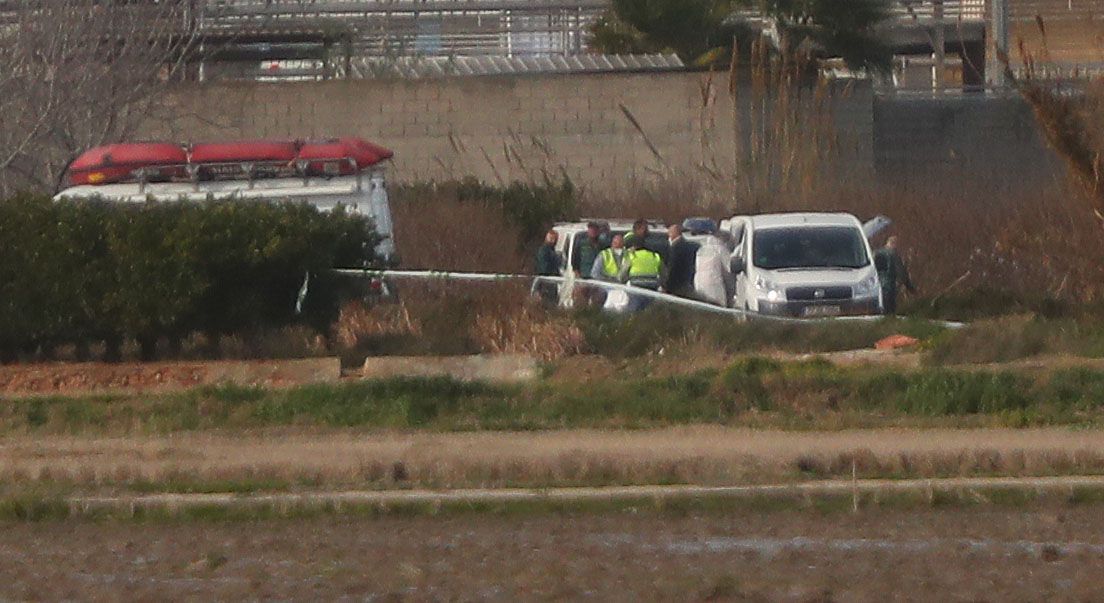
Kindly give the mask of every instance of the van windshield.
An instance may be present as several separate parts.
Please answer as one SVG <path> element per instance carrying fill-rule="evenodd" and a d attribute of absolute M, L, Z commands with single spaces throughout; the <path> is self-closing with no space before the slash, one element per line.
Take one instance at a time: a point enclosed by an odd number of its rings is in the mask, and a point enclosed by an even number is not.
<path fill-rule="evenodd" d="M 860 229 L 853 227 L 803 227 L 773 228 L 755 231 L 753 242 L 753 262 L 756 267 L 771 270 L 813 268 L 861 268 L 869 265 L 869 258 Z"/>

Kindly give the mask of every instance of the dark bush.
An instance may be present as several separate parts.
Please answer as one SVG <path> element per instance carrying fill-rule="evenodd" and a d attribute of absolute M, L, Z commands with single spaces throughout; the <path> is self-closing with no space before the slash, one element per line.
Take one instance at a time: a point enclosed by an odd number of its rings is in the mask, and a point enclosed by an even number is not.
<path fill-rule="evenodd" d="M 107 357 L 115 357 L 124 337 L 140 341 L 147 356 L 159 337 L 178 337 L 193 330 L 217 334 L 239 333 L 303 322 L 321 330 L 333 322 L 339 303 L 356 283 L 342 282 L 329 272 L 332 267 L 370 265 L 379 238 L 370 220 L 341 212 L 323 213 L 306 204 L 233 201 L 148 203 L 129 205 L 96 201 L 53 201 L 45 197 L 22 196 L 0 202 L 0 238 L 5 244 L 0 259 L 0 351 L 5 359 L 68 342 L 82 345 L 98 340 L 107 342 Z M 297 309 L 300 288 L 309 273 L 308 295 Z"/>
<path fill-rule="evenodd" d="M 539 240 L 543 230 L 556 221 L 572 218 L 578 212 L 576 191 L 572 181 L 565 176 L 559 181 L 547 177 L 539 184 L 514 182 L 504 187 L 491 187 L 471 178 L 464 179 L 456 185 L 457 198 L 460 202 L 482 200 L 488 200 L 500 206 L 505 216 L 520 228 L 522 240 L 520 244 L 527 246 Z"/>

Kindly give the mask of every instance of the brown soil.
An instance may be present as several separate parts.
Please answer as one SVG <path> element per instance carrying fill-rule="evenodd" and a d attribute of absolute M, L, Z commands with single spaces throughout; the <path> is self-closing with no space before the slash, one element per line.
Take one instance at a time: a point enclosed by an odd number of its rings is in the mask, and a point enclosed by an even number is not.
<path fill-rule="evenodd" d="M 556 383 L 581 383 L 601 381 L 617 377 L 618 364 L 604 356 L 592 355 L 569 356 L 556 362 L 553 372 L 547 377 L 549 381 Z"/>
<path fill-rule="evenodd" d="M 0 546 L 0 600 L 217 600 L 242 599 L 323 600 L 478 600 L 587 599 L 603 601 L 706 600 L 781 601 L 1099 601 L 1104 560 L 1104 515 L 1098 506 L 1073 507 L 1054 505 L 1029 511 L 992 509 L 870 510 L 854 515 L 801 511 L 713 513 L 678 517 L 645 508 L 601 515 L 573 514 L 537 517 L 472 516 L 370 519 L 338 518 L 290 521 L 143 524 L 79 522 L 3 525 Z"/>
<path fill-rule="evenodd" d="M 148 392 L 177 390 L 204 385 L 229 382 L 241 385 L 277 387 L 284 387 L 313 382 L 336 380 L 340 375 L 340 364 L 337 359 L 322 358 L 318 359 L 253 361 L 197 361 L 134 363 L 49 363 L 0 366 L 0 396 L 37 394 L 66 395 L 100 392 Z"/>

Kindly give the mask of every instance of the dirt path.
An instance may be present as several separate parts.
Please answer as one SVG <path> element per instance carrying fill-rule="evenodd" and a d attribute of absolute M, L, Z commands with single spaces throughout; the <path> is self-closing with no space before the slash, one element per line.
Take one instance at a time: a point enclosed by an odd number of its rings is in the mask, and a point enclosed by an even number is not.
<path fill-rule="evenodd" d="M 252 522 L 56 522 L 0 525 L 0 600 L 351 600 L 389 601 L 416 600 L 777 601 L 807 603 L 818 601 L 1100 601 L 1104 568 L 1104 517 L 1099 506 L 1002 510 L 998 508 L 870 509 L 854 515 L 793 511 L 736 510 L 698 515 L 656 514 L 645 507 L 608 514 L 517 516 L 467 515 L 452 517 L 327 518 Z"/>
<path fill-rule="evenodd" d="M 828 432 L 780 432 L 702 426 L 636 431 L 571 430 L 547 432 L 406 433 L 394 432 L 327 432 L 285 431 L 240 434 L 184 433 L 166 437 L 93 438 L 13 436 L 0 440 L 0 484 L 23 484 L 52 481 L 73 484 L 84 494 L 118 494 L 141 482 L 143 492 L 204 491 L 433 489 L 654 484 L 743 485 L 850 476 L 853 468 L 859 477 L 1037 476 L 1104 473 L 1104 431 L 1060 429 L 1004 430 L 871 430 Z"/>

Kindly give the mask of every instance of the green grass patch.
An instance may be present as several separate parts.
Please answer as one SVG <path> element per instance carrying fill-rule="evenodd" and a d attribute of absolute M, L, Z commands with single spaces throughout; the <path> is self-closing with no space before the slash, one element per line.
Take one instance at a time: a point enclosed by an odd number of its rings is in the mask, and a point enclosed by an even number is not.
<path fill-rule="evenodd" d="M 576 321 L 584 333 L 589 348 L 597 354 L 613 358 L 634 358 L 679 341 L 699 341 L 719 351 L 735 354 L 760 354 L 767 350 L 800 353 L 830 352 L 871 348 L 878 341 L 890 335 L 905 334 L 925 341 L 944 332 L 944 327 L 927 320 L 900 318 L 888 318 L 867 322 L 742 322 L 726 316 L 703 315 L 699 312 L 658 304 L 629 316 L 615 316 L 592 310 L 576 312 Z"/>
<path fill-rule="evenodd" d="M 1034 314 L 1007 316 L 974 322 L 961 329 L 944 331 L 935 335 L 926 345 L 928 362 L 939 365 L 995 363 L 1011 361 L 1043 355 L 1061 355 L 1084 358 L 1104 358 L 1104 321 L 1098 317 L 1086 316 L 1075 318 L 1049 318 Z"/>
<path fill-rule="evenodd" d="M 68 519 L 71 515 L 71 508 L 63 499 L 35 493 L 25 493 L 0 499 L 0 521 L 9 521 L 32 522 Z"/>
<path fill-rule="evenodd" d="M 209 387 L 176 394 L 65 398 L 61 397 L 16 399 L 0 403 L 0 433 L 100 434 L 159 433 L 217 429 L 246 429 L 296 426 L 338 428 L 461 430 L 521 430 L 574 428 L 638 428 L 705 423 L 762 427 L 849 427 L 871 425 L 929 425 L 952 419 L 955 423 L 1015 426 L 1066 424 L 1089 426 L 1099 424 L 1104 396 L 1104 370 L 1073 368 L 1044 371 L 970 370 L 936 367 L 907 370 L 868 366 L 841 368 L 820 360 L 785 363 L 750 356 L 719 371 L 711 369 L 675 376 L 651 377 L 628 373 L 622 377 L 584 384 L 541 381 L 525 385 L 465 383 L 447 379 L 395 379 L 306 386 L 279 390 L 232 387 Z"/>
<path fill-rule="evenodd" d="M 488 515 L 520 518 L 549 515 L 571 516 L 619 513 L 665 517 L 683 517 L 695 515 L 722 515 L 745 512 L 758 513 L 815 513 L 826 516 L 878 510 L 950 509 L 985 506 L 996 508 L 1029 509 L 1042 505 L 1083 506 L 1104 504 L 1104 488 L 1082 486 L 1071 490 L 1003 487 L 942 488 L 864 492 L 860 494 L 793 492 L 731 496 L 723 494 L 646 496 L 595 500 L 571 500 L 540 498 L 526 500 L 375 503 L 342 503 L 326 500 L 307 500 L 291 503 L 252 502 L 245 499 L 230 504 L 148 505 L 126 505 L 81 507 L 57 498 L 25 496 L 0 500 L 0 522 L 30 522 L 80 520 L 139 522 L 252 522 L 270 520 L 297 520 L 335 516 L 373 519 L 388 517 L 459 517 L 471 515 Z M 218 563 L 216 553 L 210 561 Z"/>

